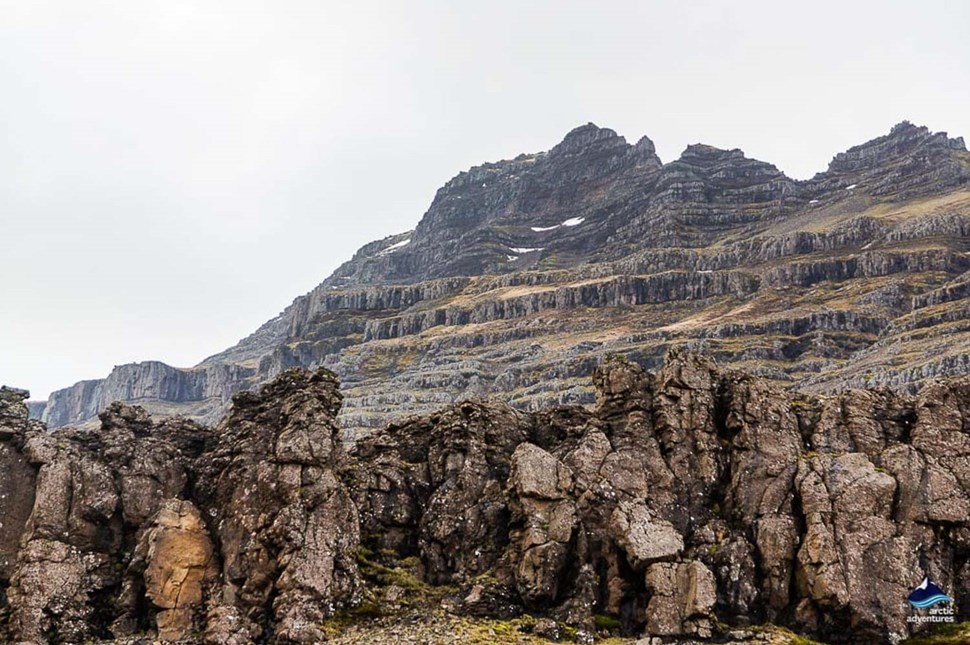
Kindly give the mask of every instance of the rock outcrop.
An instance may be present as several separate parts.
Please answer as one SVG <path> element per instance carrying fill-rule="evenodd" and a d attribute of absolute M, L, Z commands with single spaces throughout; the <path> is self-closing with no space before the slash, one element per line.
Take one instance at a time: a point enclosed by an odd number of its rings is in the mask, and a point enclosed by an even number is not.
<path fill-rule="evenodd" d="M 221 586 L 212 599 L 206 639 L 214 643 L 246 643 L 268 633 L 285 642 L 313 642 L 323 638 L 318 625 L 338 607 L 356 603 L 358 580 L 355 557 L 359 541 L 357 511 L 338 475 L 343 465 L 343 452 L 335 422 L 340 403 L 336 378 L 322 370 L 313 374 L 293 369 L 282 374 L 257 394 L 243 393 L 236 396 L 231 412 L 216 429 L 218 444 L 199 461 L 198 496 L 209 517 L 221 555 Z"/>
<path fill-rule="evenodd" d="M 146 627 L 140 612 L 144 581 L 128 572 L 132 549 L 166 501 L 186 494 L 191 481 L 187 463 L 201 452 L 208 432 L 196 424 L 174 418 L 155 425 L 142 410 L 115 404 L 101 414 L 101 432 L 93 433 L 67 429 L 54 433 L 32 426 L 14 436 L 13 441 L 22 446 L 23 459 L 31 468 L 37 483 L 32 487 L 18 487 L 16 495 L 33 501 L 29 516 L 18 537 L 19 546 L 6 594 L 8 599 L 10 640 L 21 642 L 73 642 Z M 6 471 L 0 478 L 8 486 Z"/>
<path fill-rule="evenodd" d="M 830 642 L 893 643 L 924 628 L 910 620 L 906 595 L 927 575 L 949 593 L 957 620 L 970 616 L 970 380 L 935 381 L 914 398 L 878 388 L 825 397 L 788 393 L 768 381 L 723 368 L 699 354 L 674 351 L 655 374 L 615 356 L 594 369 L 595 404 L 524 412 L 493 401 L 467 401 L 388 426 L 345 453 L 336 421 L 341 398 L 332 372 L 289 369 L 256 393 L 237 394 L 231 411 L 214 430 L 178 418 L 155 423 L 141 409 L 116 403 L 101 415 L 101 429 L 48 431 L 28 419 L 23 390 L 0 390 L 0 506 L 4 511 L 0 548 L 0 639 L 11 642 L 70 643 L 137 636 L 224 643 L 321 641 L 373 612 L 391 612 L 403 602 L 417 612 L 424 592 L 453 614 L 525 621 L 534 632 L 588 642 L 598 630 L 677 642 L 728 639 L 736 630 L 771 622 Z"/>
<path fill-rule="evenodd" d="M 515 605 L 594 632 L 597 616 L 606 616 L 635 633 L 674 638 L 711 638 L 720 628 L 774 622 L 835 642 L 895 642 L 909 633 L 907 595 L 926 573 L 952 590 L 964 620 L 970 611 L 961 580 L 967 565 L 967 494 L 964 449 L 969 434 L 960 401 L 968 386 L 962 381 L 930 387 L 916 400 L 883 392 L 853 392 L 825 400 L 791 396 L 769 384 L 688 354 L 674 356 L 654 376 L 625 361 L 610 361 L 596 373 L 598 404 L 593 411 L 572 407 L 525 415 L 503 407 L 464 403 L 434 415 L 406 421 L 358 442 L 355 486 L 367 548 L 421 556 L 431 581 L 462 588 L 464 612 L 497 612 Z M 952 470 L 935 465 L 942 457 Z"/>
<path fill-rule="evenodd" d="M 24 440 L 31 425 L 39 423 L 28 421 L 27 407 L 24 402 L 29 392 L 4 386 L 0 390 L 0 622 L 9 619 L 7 595 L 11 577 L 15 570 L 21 539 L 24 534 L 34 503 L 37 480 L 37 472 L 28 462 L 24 452 Z"/>
<path fill-rule="evenodd" d="M 27 420 L 26 392 L 5 389 L 0 394 L 0 509 L 4 510 L 0 528 L 0 641 L 29 643 L 76 643 L 153 632 L 163 641 L 207 639 L 211 643 L 250 642 L 271 636 L 292 642 L 308 642 L 319 638 L 318 625 L 338 607 L 355 602 L 358 582 L 355 557 L 358 540 L 356 509 L 336 474 L 344 466 L 335 417 L 341 401 L 336 382 L 329 373 L 286 372 L 258 394 L 238 394 L 231 414 L 214 431 L 180 417 L 153 422 L 143 409 L 114 402 L 100 417 L 100 429 L 89 431 L 62 429 L 49 434 L 39 423 Z"/>

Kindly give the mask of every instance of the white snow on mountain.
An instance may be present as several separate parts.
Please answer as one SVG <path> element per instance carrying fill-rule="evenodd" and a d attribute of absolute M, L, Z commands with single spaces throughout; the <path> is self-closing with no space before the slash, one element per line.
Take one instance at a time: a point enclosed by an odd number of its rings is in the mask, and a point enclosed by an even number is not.
<path fill-rule="evenodd" d="M 384 249 L 378 253 L 378 256 L 386 255 L 395 251 L 405 246 L 411 242 L 411 238 L 406 238 L 406 239 L 396 243 Z"/>
<path fill-rule="evenodd" d="M 578 218 L 571 218 L 564 221 L 559 224 L 547 227 L 530 227 L 533 232 L 543 232 L 553 230 L 562 227 L 572 227 L 581 224 L 585 218 L 580 217 Z"/>

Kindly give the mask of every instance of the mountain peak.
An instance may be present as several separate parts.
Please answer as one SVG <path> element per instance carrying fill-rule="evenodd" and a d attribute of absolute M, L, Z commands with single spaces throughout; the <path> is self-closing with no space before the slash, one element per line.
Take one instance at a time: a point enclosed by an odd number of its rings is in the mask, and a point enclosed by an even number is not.
<path fill-rule="evenodd" d="M 926 126 L 918 126 L 907 120 L 903 120 L 892 127 L 889 134 L 891 136 L 905 135 L 911 133 L 930 132 Z"/>
<path fill-rule="evenodd" d="M 835 156 L 829 166 L 829 172 L 850 172 L 893 164 L 897 160 L 916 154 L 946 155 L 949 150 L 965 151 L 966 147 L 962 137 L 951 139 L 946 132 L 932 132 L 925 126 L 918 126 L 907 120 L 903 120 L 892 127 L 889 133 L 853 147 Z"/>
<path fill-rule="evenodd" d="M 722 161 L 732 159 L 744 159 L 744 153 L 739 149 L 722 149 L 706 144 L 699 143 L 688 145 L 682 153 L 679 160 L 684 161 Z"/>
<path fill-rule="evenodd" d="M 654 142 L 644 134 L 633 147 L 645 155 L 649 155 L 656 156 L 656 148 Z"/>
<path fill-rule="evenodd" d="M 590 122 L 573 129 L 567 133 L 563 140 L 550 151 L 552 154 L 580 152 L 599 142 L 609 142 L 615 145 L 627 146 L 625 139 L 617 134 L 614 130 L 607 128 L 601 128 Z"/>

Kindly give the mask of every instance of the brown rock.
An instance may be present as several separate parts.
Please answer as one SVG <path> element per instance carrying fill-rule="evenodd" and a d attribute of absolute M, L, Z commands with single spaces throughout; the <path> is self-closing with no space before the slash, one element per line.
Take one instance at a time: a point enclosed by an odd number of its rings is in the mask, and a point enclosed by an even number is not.
<path fill-rule="evenodd" d="M 685 563 L 656 563 L 649 566 L 646 575 L 646 585 L 652 595 L 646 611 L 647 633 L 654 635 L 668 636 L 695 635 L 708 638 L 712 632 L 712 609 L 716 601 L 716 587 L 713 574 L 700 562 L 692 561 Z"/>
<path fill-rule="evenodd" d="M 203 626 L 198 619 L 203 605 L 205 588 L 211 585 L 217 573 L 212 543 L 199 512 L 191 502 L 174 499 L 164 503 L 144 534 L 136 552 L 147 562 L 144 575 L 146 595 L 159 610 L 156 616 L 159 640 L 174 641 L 188 639 Z"/>
<path fill-rule="evenodd" d="M 512 455 L 512 468 L 510 476 L 511 483 L 520 497 L 554 500 L 563 498 L 570 489 L 572 481 L 572 472 L 555 457 L 531 443 L 521 443 Z"/>
<path fill-rule="evenodd" d="M 683 537 L 670 523 L 658 518 L 652 518 L 646 505 L 623 502 L 613 511 L 610 527 L 617 544 L 622 547 L 634 565 L 641 567 L 653 561 L 671 559 L 680 554 L 684 548 Z"/>
<path fill-rule="evenodd" d="M 339 606 L 356 602 L 359 582 L 355 559 L 359 540 L 358 512 L 344 485 L 336 478 L 344 459 L 334 418 L 341 402 L 335 377 L 323 369 L 313 373 L 290 370 L 258 392 L 236 396 L 233 409 L 217 429 L 216 447 L 201 458 L 199 487 L 203 507 L 211 516 L 222 554 L 221 589 L 212 599 L 213 617 L 206 632 L 209 642 L 222 642 L 272 627 L 280 639 L 304 643 L 323 638 L 318 625 Z"/>

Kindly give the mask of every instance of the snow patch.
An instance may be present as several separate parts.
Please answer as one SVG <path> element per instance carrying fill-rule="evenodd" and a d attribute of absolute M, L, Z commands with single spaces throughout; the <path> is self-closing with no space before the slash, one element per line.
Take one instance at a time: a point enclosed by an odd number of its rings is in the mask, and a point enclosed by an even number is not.
<path fill-rule="evenodd" d="M 856 188 L 857 186 L 857 184 L 853 184 L 851 185 L 846 187 L 845 190 L 852 190 Z"/>
<path fill-rule="evenodd" d="M 512 261 L 514 261 L 518 259 L 518 256 L 514 255 L 507 255 L 507 260 L 511 262 Z"/>
<path fill-rule="evenodd" d="M 547 227 L 530 227 L 533 232 L 543 232 L 553 230 L 562 227 L 572 227 L 581 224 L 586 219 L 582 217 L 571 218 L 564 221 L 559 224 Z"/>
<path fill-rule="evenodd" d="M 544 247 L 531 248 L 519 247 L 510 247 L 510 251 L 514 253 L 521 254 L 545 250 Z"/>
<path fill-rule="evenodd" d="M 817 199 L 813 199 L 809 201 L 809 204 L 814 204 L 819 202 L 819 200 Z"/>
<path fill-rule="evenodd" d="M 393 252 L 407 245 L 411 242 L 411 238 L 407 238 L 397 243 L 393 244 L 379 252 L 377 256 L 382 256 Z"/>

